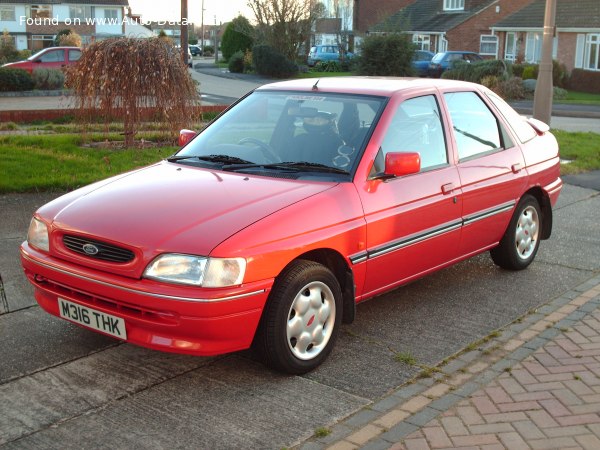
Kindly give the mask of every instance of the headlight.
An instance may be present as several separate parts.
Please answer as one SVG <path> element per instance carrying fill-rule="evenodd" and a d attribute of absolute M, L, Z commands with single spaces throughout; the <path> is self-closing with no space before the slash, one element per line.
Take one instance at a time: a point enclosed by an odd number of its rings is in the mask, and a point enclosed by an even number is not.
<path fill-rule="evenodd" d="M 209 258 L 191 255 L 173 254 L 166 254 L 158 257 L 147 267 L 144 273 L 145 278 L 172 283 L 186 284 L 207 287 L 224 287 L 242 284 L 246 266 L 246 261 L 242 258 Z"/>
<path fill-rule="evenodd" d="M 45 251 L 49 251 L 49 243 L 48 230 L 46 224 L 39 220 L 34 217 L 31 221 L 30 224 L 27 237 L 27 242 L 32 246 Z"/>

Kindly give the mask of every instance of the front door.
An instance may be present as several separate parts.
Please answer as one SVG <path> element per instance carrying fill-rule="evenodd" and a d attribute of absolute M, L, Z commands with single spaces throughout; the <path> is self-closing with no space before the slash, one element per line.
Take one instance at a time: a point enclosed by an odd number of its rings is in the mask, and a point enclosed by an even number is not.
<path fill-rule="evenodd" d="M 373 180 L 367 189 L 359 189 L 367 223 L 367 273 L 362 297 L 368 297 L 431 271 L 456 258 L 460 236 L 462 199 L 458 171 L 449 156 L 445 129 L 437 95 L 433 93 L 407 99 L 399 104 L 386 131 L 372 171 Z M 383 161 L 387 152 L 419 152 L 421 156 L 421 171 L 415 174 L 388 180 L 377 179 L 377 173 L 383 171 Z"/>

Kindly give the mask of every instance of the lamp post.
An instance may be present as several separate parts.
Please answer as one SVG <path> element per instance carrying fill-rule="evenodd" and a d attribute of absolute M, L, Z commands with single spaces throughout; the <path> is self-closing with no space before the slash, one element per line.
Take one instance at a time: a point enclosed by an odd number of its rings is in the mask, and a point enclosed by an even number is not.
<path fill-rule="evenodd" d="M 204 56 L 203 52 L 204 52 L 204 6 L 204 0 L 202 0 L 202 4 L 201 5 L 202 9 L 201 14 L 201 48 L 202 56 Z"/>
<path fill-rule="evenodd" d="M 552 60 L 553 40 L 555 32 L 556 0 L 546 0 L 543 34 L 542 53 L 534 97 L 533 117 L 550 125 L 553 99 Z"/>
<path fill-rule="evenodd" d="M 218 63 L 218 38 L 217 19 L 215 14 L 214 16 L 214 50 L 215 60 L 215 64 Z"/>
<path fill-rule="evenodd" d="M 187 0 L 181 0 L 181 39 L 180 37 L 181 45 L 181 49 L 184 62 L 187 67 L 188 65 L 188 27 L 187 23 L 188 17 L 188 9 Z"/>

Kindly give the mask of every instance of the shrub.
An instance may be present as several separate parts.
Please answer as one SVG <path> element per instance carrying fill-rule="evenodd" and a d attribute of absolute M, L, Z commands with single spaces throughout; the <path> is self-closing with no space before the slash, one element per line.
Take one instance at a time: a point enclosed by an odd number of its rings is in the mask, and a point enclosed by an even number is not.
<path fill-rule="evenodd" d="M 205 45 L 203 49 L 203 56 L 210 56 L 214 55 L 214 48 L 213 46 Z"/>
<path fill-rule="evenodd" d="M 250 72 L 254 70 L 252 61 L 253 59 L 252 51 L 251 50 L 247 50 L 244 54 L 244 72 Z"/>
<path fill-rule="evenodd" d="M 68 34 L 60 36 L 58 40 L 60 46 L 68 46 L 81 47 L 82 43 L 82 39 L 80 35 L 72 31 Z"/>
<path fill-rule="evenodd" d="M 538 65 L 533 64 L 529 64 L 524 66 L 522 74 L 522 78 L 523 80 L 532 79 L 537 79 L 538 75 L 539 68 Z"/>
<path fill-rule="evenodd" d="M 556 100 L 563 100 L 567 98 L 568 92 L 564 89 L 557 86 L 553 87 L 553 99 Z"/>
<path fill-rule="evenodd" d="M 23 91 L 32 90 L 34 86 L 34 83 L 31 76 L 27 71 L 20 69 L 4 68 L 0 68 L 0 91 Z"/>
<path fill-rule="evenodd" d="M 361 55 L 356 58 L 356 68 L 358 73 L 364 75 L 397 76 L 408 76 L 413 75 L 412 63 L 412 59 L 414 55 L 414 46 L 409 38 L 409 35 L 394 33 L 386 35 L 372 35 L 368 36 L 362 41 L 361 50 Z"/>
<path fill-rule="evenodd" d="M 523 88 L 523 80 L 519 77 L 513 77 L 506 80 L 501 80 L 492 91 L 496 92 L 500 96 L 507 100 L 511 100 L 522 99 L 525 97 L 525 92 Z"/>
<path fill-rule="evenodd" d="M 0 37 L 0 65 L 10 62 L 19 61 L 19 52 L 16 50 L 12 36 L 9 35 L 8 31 L 5 30 Z"/>
<path fill-rule="evenodd" d="M 65 77 L 63 71 L 56 69 L 50 69 L 40 68 L 34 70 L 32 76 L 33 81 L 36 89 L 45 90 L 53 90 L 62 89 L 64 86 Z"/>
<path fill-rule="evenodd" d="M 232 55 L 229 59 L 228 66 L 230 72 L 235 73 L 244 73 L 244 53 L 240 50 Z"/>
<path fill-rule="evenodd" d="M 274 77 L 277 78 L 287 78 L 297 73 L 298 69 L 296 65 L 272 47 L 265 45 L 258 45 L 252 48 L 253 64 L 257 73 L 261 75 Z"/>
<path fill-rule="evenodd" d="M 442 78 L 461 80 L 466 81 L 483 84 L 482 80 L 487 77 L 495 77 L 499 79 L 507 79 L 510 74 L 510 69 L 502 60 L 486 60 L 472 63 L 469 63 L 461 61 L 456 63 L 452 69 L 447 71 L 442 74 Z"/>
<path fill-rule="evenodd" d="M 338 61 L 320 61 L 314 66 L 314 70 L 318 72 L 341 72 L 342 70 L 342 66 L 340 62 Z"/>
<path fill-rule="evenodd" d="M 252 48 L 253 43 L 252 32 L 252 27 L 247 19 L 240 15 L 228 24 L 221 39 L 221 51 L 225 60 L 229 60 L 236 52 L 241 51 L 242 53 Z"/>
<path fill-rule="evenodd" d="M 568 88 L 577 91 L 583 92 L 600 94 L 600 72 L 583 70 L 584 69 L 574 69 L 571 73 L 567 84 Z"/>
<path fill-rule="evenodd" d="M 499 84 L 499 78 L 496 76 L 492 75 L 488 75 L 488 76 L 483 77 L 480 82 L 482 85 L 492 90 Z"/>
<path fill-rule="evenodd" d="M 520 76 L 523 80 L 532 79 L 537 79 L 539 75 L 539 65 L 535 64 L 515 64 L 513 67 L 513 74 L 516 76 Z M 565 87 L 568 80 L 568 72 L 565 65 L 553 59 L 552 63 L 553 65 L 552 70 L 553 86 Z"/>

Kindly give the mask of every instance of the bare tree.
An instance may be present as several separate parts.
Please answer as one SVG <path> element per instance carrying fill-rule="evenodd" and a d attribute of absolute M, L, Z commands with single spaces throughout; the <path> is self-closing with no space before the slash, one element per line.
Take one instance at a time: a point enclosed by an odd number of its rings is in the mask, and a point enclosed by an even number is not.
<path fill-rule="evenodd" d="M 296 58 L 301 45 L 308 39 L 314 22 L 322 12 L 322 4 L 315 0 L 248 0 L 248 5 L 253 11 L 257 24 L 256 29 L 258 42 L 263 42 L 275 48 L 293 62 Z"/>
<path fill-rule="evenodd" d="M 125 38 L 113 38 L 94 43 L 84 50 L 78 63 L 67 70 L 67 85 L 73 89 L 76 105 L 76 114 L 85 125 L 100 120 L 106 123 L 118 119 L 123 120 L 126 146 L 132 146 L 135 134 L 144 118 L 144 110 L 154 109 L 153 119 L 162 123 L 175 134 L 179 128 L 184 128 L 194 122 L 199 101 L 195 85 L 177 50 L 170 42 L 160 38 L 141 39 Z"/>

